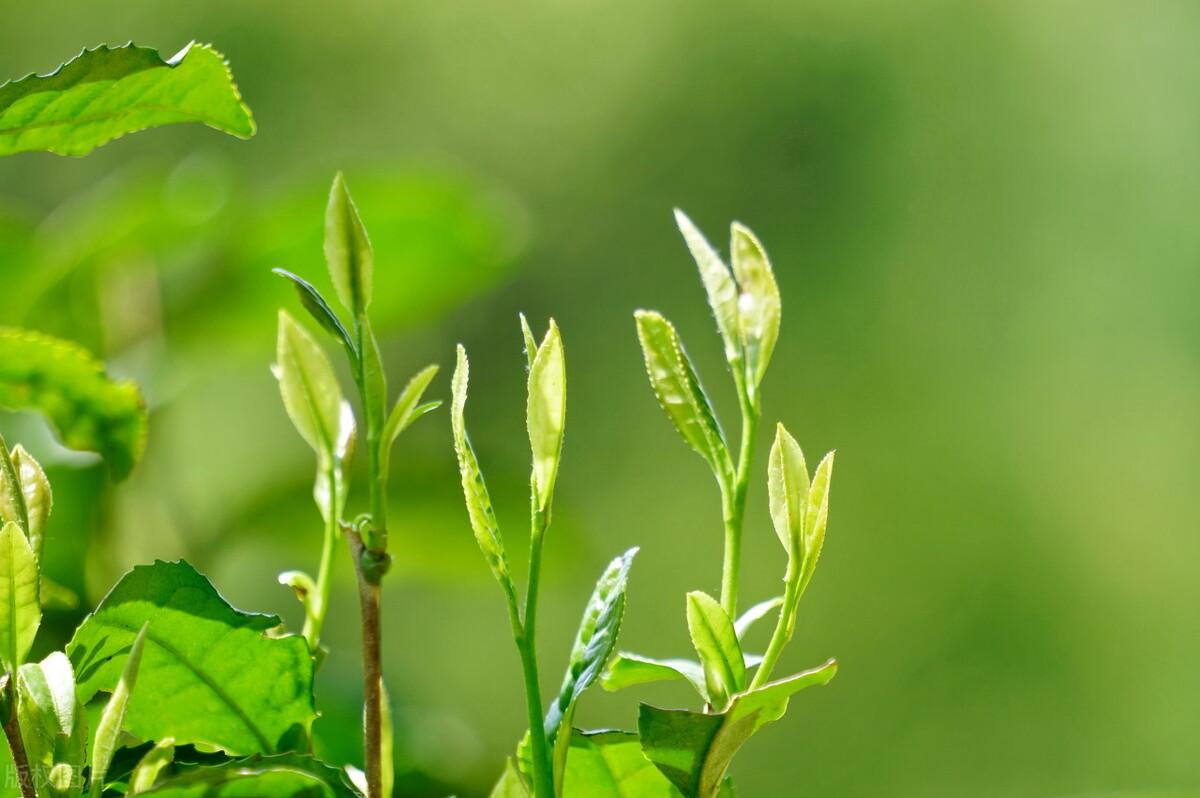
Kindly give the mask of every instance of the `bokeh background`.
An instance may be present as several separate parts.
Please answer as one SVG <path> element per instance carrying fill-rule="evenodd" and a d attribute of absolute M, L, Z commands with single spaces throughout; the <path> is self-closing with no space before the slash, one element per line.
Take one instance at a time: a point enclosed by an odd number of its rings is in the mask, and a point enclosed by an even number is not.
<path fill-rule="evenodd" d="M 830 688 L 801 694 L 786 720 L 753 740 L 734 767 L 745 796 L 1068 796 L 1200 788 L 1200 309 L 1200 156 L 1200 7 L 1188 2 L 738 2 L 214 2 L 172 5 L 129 1 L 9 4 L 0 31 L 0 77 L 48 70 L 86 45 L 134 41 L 172 52 L 197 38 L 226 52 L 261 130 L 249 143 L 182 126 L 120 140 L 82 161 L 33 154 L 0 160 L 0 320 L 77 338 L 142 385 L 154 409 L 147 456 L 132 480 L 114 487 L 96 464 L 61 451 L 34 418 L 5 415 L 0 428 L 52 464 L 58 499 L 49 546 L 50 573 L 94 602 L 127 566 L 154 558 L 188 557 L 239 606 L 277 612 L 297 626 L 300 611 L 276 572 L 315 566 L 321 530 L 310 500 L 311 457 L 286 420 L 270 372 L 276 307 L 296 301 L 269 268 L 283 265 L 326 285 L 320 247 L 323 202 L 334 169 L 345 169 L 376 245 L 384 350 L 397 381 L 431 360 L 449 366 L 456 341 L 473 355 L 471 426 L 512 550 L 522 550 L 528 467 L 522 424 L 523 359 L 516 313 L 563 326 L 570 370 L 568 439 L 544 588 L 542 659 L 553 686 L 593 578 L 613 554 L 640 543 L 623 646 L 657 656 L 685 653 L 684 591 L 719 586 L 719 503 L 704 464 L 677 439 L 646 387 L 630 311 L 655 306 L 676 321 L 730 429 L 736 408 L 699 283 L 669 213 L 678 204 L 720 243 L 732 218 L 750 224 L 769 247 L 784 296 L 784 333 L 765 387 L 767 421 L 784 420 L 811 455 L 839 449 L 828 544 L 785 664 L 801 669 L 836 654 L 844 668 Z M 397 455 L 392 496 L 398 566 L 386 589 L 387 678 L 398 712 L 398 795 L 482 795 L 524 728 L 519 676 L 500 598 L 467 529 L 444 411 L 406 433 Z M 352 576 L 342 561 L 319 691 L 321 749 L 336 761 L 355 761 L 359 700 Z M 773 594 L 784 563 L 765 511 L 765 433 L 751 497 L 743 591 L 749 601 Z M 630 727 L 635 700 L 691 701 L 683 686 L 588 696 L 580 723 Z M 59 646 L 79 614 L 59 613 L 40 645 Z M 448 367 L 433 392 L 448 395 Z"/>

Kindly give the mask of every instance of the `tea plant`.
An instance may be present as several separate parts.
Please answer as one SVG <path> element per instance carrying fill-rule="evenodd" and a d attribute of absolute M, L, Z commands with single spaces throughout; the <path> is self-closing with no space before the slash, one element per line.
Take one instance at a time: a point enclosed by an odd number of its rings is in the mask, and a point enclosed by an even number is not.
<path fill-rule="evenodd" d="M 656 659 L 622 651 L 604 673 L 603 685 L 611 690 L 664 679 L 685 679 L 696 689 L 705 705 L 702 712 L 641 705 L 638 724 L 642 751 L 685 797 L 708 798 L 721 792 L 732 757 L 750 736 L 785 713 L 790 695 L 808 686 L 827 683 L 836 674 L 836 661 L 777 681 L 770 681 L 781 654 L 794 633 L 798 604 L 813 575 L 825 537 L 833 454 L 826 455 L 810 478 L 801 448 L 781 423 L 777 426 L 768 469 L 770 515 L 787 558 L 783 595 L 757 604 L 738 617 L 740 546 L 756 429 L 761 417 L 761 385 L 779 334 L 782 304 L 771 266 L 762 245 L 745 226 L 732 225 L 731 270 L 686 215 L 676 212 L 677 223 L 697 264 L 723 342 L 741 413 L 741 442 L 735 460 L 718 419 L 673 325 L 655 311 L 637 311 L 635 320 L 650 382 L 657 399 L 684 440 L 707 461 L 721 495 L 724 547 L 720 601 L 699 590 L 686 596 L 686 621 L 698 659 Z M 778 618 L 768 648 L 763 656 L 744 652 L 743 641 L 752 624 L 777 610 Z"/>

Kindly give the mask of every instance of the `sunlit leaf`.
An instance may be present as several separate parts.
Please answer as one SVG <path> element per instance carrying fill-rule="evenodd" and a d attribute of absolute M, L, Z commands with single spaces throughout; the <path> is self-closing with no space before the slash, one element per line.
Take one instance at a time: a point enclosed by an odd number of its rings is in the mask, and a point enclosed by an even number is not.
<path fill-rule="evenodd" d="M 308 444 L 327 462 L 333 459 L 339 438 L 340 420 L 343 398 L 336 374 L 327 356 L 316 340 L 285 311 L 281 310 L 279 316 L 276 374 L 285 408 L 294 425 Z"/>
<path fill-rule="evenodd" d="M 800 584 L 802 591 L 811 579 L 817 565 L 823 546 L 828 518 L 829 496 L 834 458 L 834 453 L 830 452 L 822 460 L 815 472 L 809 492 L 807 504 L 807 515 L 805 525 L 805 554 L 802 578 Z"/>
<path fill-rule="evenodd" d="M 778 339 L 781 319 L 781 298 L 769 260 L 759 241 L 748 228 L 736 223 L 732 227 L 732 266 L 739 290 L 738 305 L 748 387 L 752 389 L 760 384 Z"/>
<path fill-rule="evenodd" d="M 12 471 L 0 467 L 0 523 L 13 522 L 23 526 L 35 555 L 40 556 L 47 522 L 53 507 L 53 494 L 49 481 L 40 465 L 21 445 L 16 445 L 9 453 Z M 17 485 L 9 485 L 8 473 L 15 473 Z M 0 446 L 0 457 L 4 449 Z"/>
<path fill-rule="evenodd" d="M 836 674 L 837 662 L 831 661 L 822 666 L 735 696 L 726 711 L 714 714 L 677 709 L 662 709 L 644 704 L 640 708 L 638 725 L 643 752 L 680 791 L 685 798 L 712 798 L 720 794 L 730 763 L 745 742 L 763 726 L 780 718 L 786 710 L 790 696 L 810 686 L 827 684 Z"/>
<path fill-rule="evenodd" d="M 531 793 L 513 759 L 509 756 L 505 763 L 505 767 L 497 783 L 489 794 L 489 798 L 531 798 Z"/>
<path fill-rule="evenodd" d="M 190 44 L 174 56 L 164 60 L 157 50 L 129 45 L 114 48 L 103 45 L 83 52 L 51 73 L 26 77 L 0 85 L 0 156 L 41 149 L 61 155 L 81 156 L 112 140 L 129 133 L 160 126 L 186 122 L 200 123 L 240 138 L 253 137 L 256 128 L 248 107 L 242 100 L 224 57 L 209 45 Z"/>
<path fill-rule="evenodd" d="M 674 425 L 686 442 L 707 460 L 719 481 L 726 482 L 731 478 L 732 462 L 725 439 L 708 399 L 672 325 L 658 313 L 651 311 L 638 311 L 635 315 L 639 337 L 650 382 L 656 396 Z"/>
<path fill-rule="evenodd" d="M 550 504 L 560 460 L 565 426 L 566 400 L 566 382 L 564 349 L 558 328 L 552 318 L 547 333 L 537 350 L 529 370 L 528 380 L 527 425 L 533 458 L 534 483 L 537 494 L 538 508 L 544 511 Z"/>
<path fill-rule="evenodd" d="M 706 290 L 709 304 L 712 310 L 724 343 L 726 358 L 735 367 L 742 357 L 742 342 L 740 314 L 738 309 L 739 291 L 729 269 L 716 251 L 699 230 L 683 212 L 675 209 L 676 223 L 697 265 Z"/>
<path fill-rule="evenodd" d="M 130 699 L 137 682 L 149 621 L 141 626 L 130 647 L 121 675 L 100 716 L 92 745 L 90 775 L 93 785 L 93 793 L 99 795 L 98 788 L 105 786 L 108 769 L 120 739 Z"/>
<path fill-rule="evenodd" d="M 563 786 L 563 795 L 569 798 L 576 796 L 588 796 L 592 798 L 678 798 L 679 792 L 643 754 L 638 736 L 632 733 L 617 731 L 583 732 L 573 729 Z"/>
<path fill-rule="evenodd" d="M 422 415 L 442 405 L 440 401 L 420 404 L 422 396 L 439 371 L 438 365 L 430 365 L 416 374 L 401 392 L 394 405 L 384 429 L 383 439 L 388 445 L 392 444 L 403 431 Z"/>
<path fill-rule="evenodd" d="M 12 410 L 37 410 L 47 417 L 65 445 L 73 449 L 97 452 L 106 459 L 114 476 L 125 477 L 140 458 L 144 445 L 147 421 L 146 410 L 137 388 L 131 383 L 114 381 L 106 375 L 103 365 L 84 349 L 72 343 L 34 332 L 0 327 L 0 407 Z"/>
<path fill-rule="evenodd" d="M 359 798 L 358 794 L 350 785 L 342 772 L 310 756 L 299 754 L 255 757 L 192 769 L 181 775 L 167 779 L 153 788 L 138 794 L 147 798 Z"/>
<path fill-rule="evenodd" d="M 740 644 L 732 621 L 718 602 L 707 594 L 700 591 L 693 591 L 687 594 L 687 622 L 692 641 L 703 667 L 709 702 L 716 709 L 723 709 L 730 697 L 746 687 L 746 668 Z"/>
<path fill-rule="evenodd" d="M 18 717 L 27 756 L 34 773 L 34 784 L 43 785 L 50 798 L 65 798 L 78 795 L 82 784 L 85 757 L 87 719 L 82 705 L 77 699 L 73 672 L 69 660 L 62 652 L 54 652 L 39 663 L 21 665 L 17 682 L 18 692 Z"/>
<path fill-rule="evenodd" d="M 330 275 L 339 298 L 343 305 L 357 316 L 363 314 L 371 303 L 374 265 L 371 243 L 349 191 L 344 176 L 339 172 L 334 178 L 327 206 L 324 250 Z"/>
<path fill-rule="evenodd" d="M 611 661 L 602 678 L 602 685 L 606 690 L 614 691 L 641 684 L 667 680 L 684 679 L 691 683 L 699 695 L 708 700 L 707 686 L 702 665 L 694 660 L 678 658 L 653 658 L 627 652 L 621 652 Z"/>
<path fill-rule="evenodd" d="M 786 552 L 791 556 L 793 552 L 802 554 L 804 550 L 804 535 L 809 487 L 809 478 L 804 456 L 800 447 L 783 425 L 779 423 L 769 458 L 768 473 L 768 488 L 770 512 L 776 533 Z"/>
<path fill-rule="evenodd" d="M 526 318 L 524 314 L 519 314 L 519 319 L 522 331 L 524 346 L 524 350 L 527 360 L 527 368 L 532 369 L 538 350 L 538 345 Z"/>
<path fill-rule="evenodd" d="M 149 622 L 139 685 L 129 704 L 125 727 L 132 735 L 151 740 L 173 737 L 181 744 L 206 744 L 236 755 L 277 752 L 299 733 L 306 733 L 315 715 L 312 692 L 313 662 L 306 642 L 298 635 L 269 636 L 265 633 L 281 625 L 277 616 L 243 613 L 228 605 L 208 581 L 185 562 L 158 562 L 132 569 L 81 624 L 66 650 L 75 667 L 80 699 L 88 702 L 99 690 L 113 691 L 128 657 L 129 647 L 142 624 Z"/>
<path fill-rule="evenodd" d="M 172 763 L 175 755 L 174 738 L 168 738 L 156 743 L 139 761 L 132 772 L 129 779 L 127 795 L 132 796 L 141 794 L 151 789 L 158 781 L 162 771 Z"/>
<path fill-rule="evenodd" d="M 23 663 L 36 635 L 42 618 L 38 594 L 39 576 L 36 557 L 25 535 L 17 524 L 9 522 L 0 527 L 0 662 L 8 672 L 13 672 Z"/>
<path fill-rule="evenodd" d="M 735 630 L 739 639 L 744 638 L 751 626 L 782 605 L 784 600 L 781 595 L 754 605 L 744 612 L 735 622 Z"/>

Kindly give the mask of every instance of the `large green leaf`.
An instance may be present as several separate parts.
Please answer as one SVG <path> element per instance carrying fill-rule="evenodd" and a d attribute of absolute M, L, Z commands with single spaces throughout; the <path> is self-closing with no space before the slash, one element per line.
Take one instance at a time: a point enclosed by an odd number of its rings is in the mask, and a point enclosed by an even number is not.
<path fill-rule="evenodd" d="M 678 798 L 679 792 L 643 754 L 637 734 L 619 731 L 584 732 L 573 730 L 567 768 L 563 784 L 564 798 L 591 796 L 595 798 Z"/>
<path fill-rule="evenodd" d="M 638 725 L 643 752 L 682 793 L 685 798 L 712 798 L 720 793 L 731 761 L 744 743 L 763 726 L 781 718 L 793 694 L 809 686 L 827 684 L 836 673 L 837 665 L 832 660 L 824 665 L 737 695 L 726 711 L 714 715 L 679 709 L 663 709 L 644 704 L 640 708 Z"/>
<path fill-rule="evenodd" d="M 727 444 L 707 396 L 673 326 L 659 313 L 642 310 L 635 314 L 637 329 L 651 386 L 659 402 L 684 440 L 708 461 L 719 481 L 725 484 L 732 478 L 733 467 Z"/>
<path fill-rule="evenodd" d="M 224 601 L 209 581 L 184 562 L 161 562 L 133 568 L 115 587 L 78 629 L 66 650 L 75 667 L 80 698 L 88 702 L 99 690 L 113 691 L 125 665 L 130 646 L 143 623 L 149 623 L 139 685 L 130 701 L 124 728 L 133 735 L 150 741 L 172 736 L 181 744 L 194 743 L 215 746 L 235 755 L 280 752 L 305 735 L 315 715 L 312 692 L 313 662 L 303 638 L 295 635 L 272 637 L 264 633 L 281 625 L 277 616 L 239 612 Z"/>
<path fill-rule="evenodd" d="M 12 410 L 37 410 L 44 414 L 57 430 L 64 444 L 71 448 L 96 452 L 104 456 L 117 479 L 126 476 L 142 455 L 148 417 L 141 397 L 133 383 L 112 381 L 106 374 L 103 365 L 88 352 L 75 344 L 35 332 L 0 327 L 0 407 Z"/>
<path fill-rule="evenodd" d="M 358 793 L 351 788 L 342 772 L 310 756 L 293 754 L 254 757 L 211 766 L 199 767 L 163 781 L 154 787 L 137 795 L 156 798 L 359 798 Z"/>
<path fill-rule="evenodd" d="M 9 522 L 0 527 L 0 662 L 7 671 L 12 672 L 22 664 L 32 645 L 41 621 L 41 612 L 38 594 L 38 567 L 35 555 L 19 525 Z"/>
<path fill-rule="evenodd" d="M 86 714 L 76 695 L 74 677 L 69 660 L 62 652 L 54 652 L 41 662 L 25 664 L 19 669 L 18 686 L 18 716 L 27 755 L 36 781 L 50 798 L 70 798 L 81 794 L 86 746 Z"/>
<path fill-rule="evenodd" d="M 104 45 L 86 51 L 47 75 L 30 75 L 0 86 L 0 155 L 39 150 L 79 157 L 126 133 L 176 123 L 197 122 L 244 139 L 253 136 L 256 128 L 248 107 L 243 103 L 224 57 L 208 45 L 191 44 L 166 61 L 156 50 L 130 45 L 113 48 Z"/>
<path fill-rule="evenodd" d="M 566 384 L 565 361 L 562 339 L 556 323 L 551 318 L 548 330 L 531 363 L 528 377 L 527 428 L 532 451 L 534 483 L 539 509 L 545 510 L 550 504 L 560 460 L 565 426 L 566 402 Z"/>

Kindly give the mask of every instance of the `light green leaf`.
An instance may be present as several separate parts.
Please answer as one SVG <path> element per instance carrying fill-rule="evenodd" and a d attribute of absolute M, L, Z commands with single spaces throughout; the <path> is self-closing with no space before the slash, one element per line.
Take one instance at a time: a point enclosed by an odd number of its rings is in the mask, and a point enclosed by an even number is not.
<path fill-rule="evenodd" d="M 69 588 L 43 575 L 40 581 L 40 599 L 42 607 L 62 611 L 70 611 L 78 608 L 80 601 L 78 594 Z"/>
<path fill-rule="evenodd" d="M 69 448 L 99 453 L 106 459 L 114 476 L 119 479 L 127 476 L 142 454 L 147 426 L 146 410 L 138 390 L 131 382 L 114 382 L 105 373 L 103 365 L 85 350 L 72 343 L 38 333 L 10 328 L 0 328 L 0 409 L 40 411 L 56 429 L 62 442 Z"/>
<path fill-rule="evenodd" d="M 333 181 L 326 211 L 324 252 L 334 287 L 342 304 L 356 316 L 364 315 L 372 299 L 373 273 L 374 269 L 373 252 L 367 233 L 351 196 L 343 174 L 339 171 Z"/>
<path fill-rule="evenodd" d="M 180 744 L 202 744 L 217 747 L 233 755 L 274 752 L 307 732 L 315 715 L 312 692 L 313 662 L 306 642 L 298 635 L 269 636 L 265 633 L 282 625 L 277 616 L 243 613 L 228 605 L 211 584 L 186 562 L 161 562 L 132 569 L 113 589 L 94 612 L 83 621 L 66 650 L 76 670 L 79 697 L 86 702 L 100 690 L 111 691 L 116 686 L 136 632 L 149 620 L 140 686 L 129 703 L 125 726 L 131 734 L 150 741 L 172 736 Z"/>
<path fill-rule="evenodd" d="M 549 507 L 559 466 L 565 427 L 566 390 L 565 358 L 560 332 L 552 318 L 548 330 L 536 353 L 528 375 L 527 425 L 533 458 L 533 470 L 538 508 L 543 511 Z"/>
<path fill-rule="evenodd" d="M 751 626 L 774 610 L 782 606 L 784 599 L 781 595 L 754 605 L 743 613 L 737 620 L 734 625 L 739 640 L 743 639 Z"/>
<path fill-rule="evenodd" d="M 779 335 L 781 316 L 781 298 L 769 260 L 759 241 L 749 229 L 735 222 L 732 226 L 732 268 L 740 291 L 738 305 L 748 388 L 751 392 L 761 383 Z"/>
<path fill-rule="evenodd" d="M 586 796 L 590 798 L 678 798 L 679 792 L 642 753 L 638 736 L 634 733 L 615 731 L 583 732 L 573 729 L 562 794 L 570 798 Z"/>
<path fill-rule="evenodd" d="M 694 660 L 677 658 L 658 659 L 621 651 L 610 663 L 602 678 L 602 685 L 606 690 L 614 691 L 641 684 L 682 678 L 687 680 L 706 701 L 708 700 L 707 687 L 703 668 L 700 663 Z"/>
<path fill-rule="evenodd" d="M 294 287 L 302 305 L 321 326 L 336 337 L 346 350 L 351 363 L 356 363 L 358 359 L 357 347 L 349 332 L 325 299 L 315 287 L 303 278 L 285 269 L 275 268 L 272 272 L 289 280 Z"/>
<path fill-rule="evenodd" d="M 832 660 L 822 666 L 735 696 L 728 709 L 722 713 L 710 714 L 681 710 L 660 709 L 646 704 L 641 705 L 638 725 L 643 752 L 681 792 L 685 798 L 712 798 L 720 794 L 730 763 L 743 744 L 763 726 L 780 718 L 786 710 L 789 698 L 797 692 L 810 686 L 827 684 L 837 672 L 837 664 Z"/>
<path fill-rule="evenodd" d="M 703 667 L 709 702 L 715 709 L 723 709 L 731 696 L 746 687 L 746 670 L 744 658 L 733 623 L 719 603 L 709 595 L 700 591 L 693 591 L 687 594 L 687 618 L 690 635 Z"/>
<path fill-rule="evenodd" d="M 465 428 L 464 413 L 469 377 L 469 363 L 464 349 L 460 344 L 457 349 L 457 360 L 455 372 L 452 379 L 452 393 L 451 416 L 455 447 L 468 514 L 475 537 L 493 574 L 505 590 L 512 590 L 512 583 L 503 542 L 487 488 L 476 457 Z"/>
<path fill-rule="evenodd" d="M 29 76 L 0 85 L 0 156 L 39 149 L 66 156 L 81 156 L 114 139 L 144 129 L 185 122 L 200 123 L 243 139 L 252 137 L 257 129 L 249 109 L 243 102 L 224 57 L 209 45 L 191 44 L 166 61 L 156 50 L 130 45 L 113 48 L 103 45 L 83 52 L 49 74 Z"/>
<path fill-rule="evenodd" d="M 31 545 L 36 555 L 40 557 L 47 522 L 53 507 L 53 495 L 49 481 L 40 465 L 20 444 L 11 449 L 10 460 L 19 485 L 15 486 L 8 485 L 8 469 L 0 469 L 0 522 L 23 523 L 21 510 L 23 505 L 24 517 L 27 521 L 26 531 Z"/>
<path fill-rule="evenodd" d="M 742 358 L 742 337 L 740 327 L 741 322 L 738 306 L 739 295 L 738 288 L 728 268 L 716 251 L 690 219 L 681 210 L 675 209 L 675 221 L 697 265 L 708 296 L 708 300 L 724 343 L 726 360 L 737 369 Z"/>
<path fill-rule="evenodd" d="M 442 405 L 440 401 L 420 404 L 422 396 L 439 371 L 439 366 L 431 364 L 414 376 L 404 388 L 393 407 L 384 430 L 383 438 L 387 445 L 391 445 L 403 431 L 422 415 Z"/>
<path fill-rule="evenodd" d="M 527 360 L 527 368 L 532 369 L 536 355 L 538 350 L 538 346 L 526 318 L 522 312 L 519 317 L 522 330 L 524 345 L 524 349 Z"/>
<path fill-rule="evenodd" d="M 34 783 L 42 786 L 48 798 L 66 798 L 81 795 L 86 745 L 86 714 L 75 693 L 74 675 L 67 657 L 62 652 L 54 652 L 41 662 L 25 664 L 18 670 L 18 718 L 27 755 L 34 772 Z"/>
<path fill-rule="evenodd" d="M 531 798 L 531 793 L 513 759 L 510 757 L 506 759 L 505 766 L 500 778 L 489 795 L 490 798 Z"/>
<path fill-rule="evenodd" d="M 139 795 L 151 789 L 157 782 L 163 770 L 172 763 L 175 753 L 174 738 L 168 738 L 156 743 L 139 761 L 135 767 L 129 779 L 127 795 L 132 796 Z"/>
<path fill-rule="evenodd" d="M 314 610 L 313 603 L 318 595 L 317 585 L 314 579 L 305 572 L 297 570 L 291 570 L 278 574 L 277 581 L 281 584 L 292 588 L 297 598 L 305 609 L 307 616 L 311 616 Z"/>
<path fill-rule="evenodd" d="M 807 513 L 805 525 L 805 555 L 800 587 L 802 592 L 811 579 L 816 567 L 823 547 L 828 517 L 830 487 L 835 453 L 830 451 L 822 460 L 815 472 L 809 492 L 807 504 Z"/>
<path fill-rule="evenodd" d="M 778 424 L 775 439 L 769 456 L 768 475 L 768 487 L 770 512 L 777 535 L 789 557 L 795 554 L 803 555 L 809 485 L 809 478 L 804 456 L 799 445 L 782 424 Z"/>
<path fill-rule="evenodd" d="M 628 574 L 638 549 L 632 548 L 612 561 L 599 578 L 580 623 L 559 694 L 552 703 L 545 719 L 546 737 L 553 743 L 558 737 L 561 728 L 569 728 L 577 702 L 582 695 L 597 678 L 611 656 L 618 638 L 625 608 Z M 565 758 L 565 750 L 560 758 Z M 562 761 L 558 765 L 561 772 Z"/>
<path fill-rule="evenodd" d="M 733 467 L 727 444 L 708 399 L 672 325 L 658 313 L 651 311 L 638 311 L 635 315 L 639 337 L 651 386 L 659 402 L 684 440 L 708 462 L 719 482 L 726 484 L 732 477 Z"/>
<path fill-rule="evenodd" d="M 13 672 L 22 664 L 35 638 L 41 619 L 41 611 L 38 593 L 39 572 L 35 555 L 25 535 L 17 524 L 9 522 L 0 527 L 0 662 L 8 672 Z"/>
<path fill-rule="evenodd" d="M 308 755 L 284 754 L 276 756 L 253 757 L 194 769 L 165 781 L 140 795 L 146 798 L 360 798 L 342 772 Z"/>
<path fill-rule="evenodd" d="M 129 702 L 137 681 L 149 622 L 142 625 L 134 640 L 126 657 L 122 674 L 100 716 L 92 745 L 90 774 L 91 784 L 90 790 L 93 798 L 99 798 L 106 784 L 106 776 L 122 732 Z"/>
<path fill-rule="evenodd" d="M 337 377 L 327 356 L 315 339 L 284 310 L 279 310 L 276 373 L 284 406 L 296 429 L 324 463 L 333 459 L 340 438 L 343 397 Z"/>

